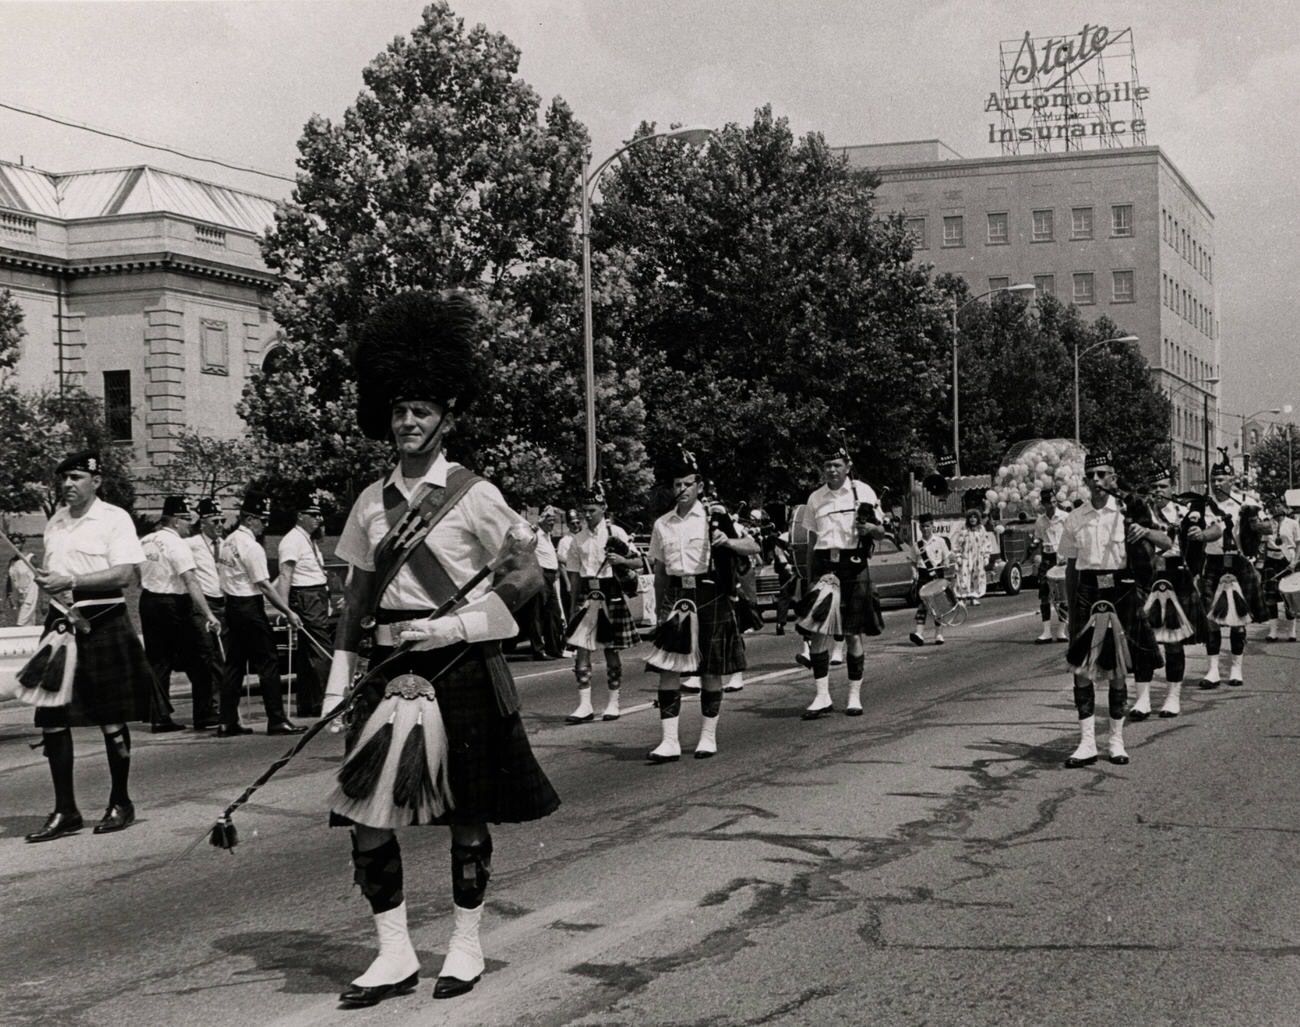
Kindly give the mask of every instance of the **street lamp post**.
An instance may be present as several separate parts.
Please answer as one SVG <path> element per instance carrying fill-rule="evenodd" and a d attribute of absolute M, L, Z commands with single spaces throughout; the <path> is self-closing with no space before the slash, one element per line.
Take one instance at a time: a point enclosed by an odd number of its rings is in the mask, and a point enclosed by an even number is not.
<path fill-rule="evenodd" d="M 1074 439 L 1076 443 L 1081 443 L 1080 430 L 1080 378 L 1079 371 L 1081 358 L 1093 350 L 1112 343 L 1122 343 L 1131 344 L 1139 341 L 1137 336 L 1129 334 L 1110 338 L 1094 342 L 1080 352 L 1077 341 L 1074 347 L 1073 372 L 1074 376 L 1073 402 L 1074 424 Z"/>
<path fill-rule="evenodd" d="M 1209 479 L 1209 406 L 1208 402 L 1210 393 L 1208 389 L 1202 389 L 1203 397 L 1203 451 L 1204 469 L 1207 490 Z M 1185 381 L 1177 388 L 1170 391 L 1168 398 L 1171 404 L 1171 458 L 1173 447 L 1172 419 L 1174 411 L 1173 400 L 1187 388 L 1195 386 L 1208 386 L 1212 388 L 1222 380 L 1215 375 L 1201 379 Z"/>
<path fill-rule="evenodd" d="M 953 297 L 951 322 L 952 332 L 952 420 L 954 475 L 960 477 L 962 473 L 961 468 L 959 437 L 959 386 L 958 363 L 958 314 L 980 300 L 995 294 L 1033 292 L 1037 287 L 1031 283 L 1022 283 L 1017 285 L 988 290 L 971 298 L 959 306 Z"/>
<path fill-rule="evenodd" d="M 606 169 L 620 156 L 631 148 L 655 140 L 677 138 L 693 145 L 700 145 L 715 131 L 709 127 L 691 126 L 639 137 L 627 143 L 607 158 L 592 173 L 589 152 L 582 185 L 581 211 L 583 308 L 584 316 L 583 328 L 586 440 L 586 477 L 589 488 L 596 480 L 597 456 L 595 396 L 594 349 L 592 306 L 590 236 L 590 202 L 597 182 Z"/>

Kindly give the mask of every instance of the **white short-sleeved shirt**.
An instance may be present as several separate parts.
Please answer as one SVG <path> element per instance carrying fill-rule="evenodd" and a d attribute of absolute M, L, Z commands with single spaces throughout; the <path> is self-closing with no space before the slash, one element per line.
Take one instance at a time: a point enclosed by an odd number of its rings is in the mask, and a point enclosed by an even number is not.
<path fill-rule="evenodd" d="M 195 569 L 194 555 L 189 547 L 173 527 L 162 527 L 143 538 L 140 543 L 146 559 L 140 568 L 142 589 L 156 594 L 181 595 L 187 592 L 182 575 Z"/>
<path fill-rule="evenodd" d="M 499 554 L 509 528 L 522 518 L 508 506 L 497 487 L 483 480 L 472 485 L 426 537 L 425 542 L 453 583 L 459 587 Z M 407 484 L 398 467 L 385 479 L 374 482 L 364 490 L 353 505 L 336 549 L 336 556 L 363 571 L 375 571 L 374 550 L 390 529 L 382 496 L 385 486 L 393 483 L 406 499 L 423 482 L 445 487 L 448 474 L 456 465 L 448 462 L 444 454 L 439 455 L 421 481 Z M 396 610 L 428 610 L 438 605 L 418 580 L 407 562 L 399 570 L 381 598 L 380 607 Z M 489 591 L 491 582 L 487 579 L 467 597 L 471 601 Z"/>
<path fill-rule="evenodd" d="M 607 542 L 612 536 L 631 546 L 627 532 L 603 518 L 594 529 L 584 526 L 572 539 L 567 556 L 566 569 L 580 577 L 587 578 L 612 576 L 612 569 L 605 563 Z"/>
<path fill-rule="evenodd" d="M 1066 520 L 1058 548 L 1058 554 L 1064 560 L 1075 559 L 1077 570 L 1110 571 L 1127 567 L 1126 534 L 1123 514 L 1113 496 L 1107 496 L 1105 505 L 1098 511 L 1089 502 L 1071 511 Z"/>
<path fill-rule="evenodd" d="M 221 539 L 211 539 L 199 532 L 185 540 L 193 556 L 196 578 L 201 591 L 207 598 L 218 598 L 222 596 L 222 591 L 218 569 L 217 554 L 221 544 Z"/>
<path fill-rule="evenodd" d="M 936 570 L 944 566 L 950 556 L 951 550 L 949 542 L 942 534 L 934 533 L 927 541 L 923 538 L 918 541 L 916 549 L 923 568 L 927 570 Z"/>
<path fill-rule="evenodd" d="M 574 536 L 570 534 L 564 534 L 556 545 L 556 549 L 557 559 L 559 566 L 567 571 L 568 563 L 568 555 L 571 548 Z"/>
<path fill-rule="evenodd" d="M 1277 521 L 1274 534 L 1268 538 L 1268 556 L 1273 559 L 1284 559 L 1289 563 L 1294 562 L 1300 542 L 1300 521 L 1291 516 L 1284 516 Z"/>
<path fill-rule="evenodd" d="M 1066 521 L 1069 515 L 1057 506 L 1050 516 L 1043 514 L 1039 514 L 1035 522 L 1033 537 L 1040 542 L 1045 553 L 1053 553 L 1058 549 L 1061 535 Z"/>
<path fill-rule="evenodd" d="M 539 566 L 544 570 L 558 571 L 559 567 L 558 555 L 554 544 L 548 532 L 539 527 L 536 531 L 537 542 L 536 553 Z"/>
<path fill-rule="evenodd" d="M 1211 511 L 1206 511 L 1206 524 L 1209 526 L 1217 523 L 1223 525 L 1225 532 L 1216 539 L 1206 543 L 1205 551 L 1207 555 L 1223 555 L 1225 551 L 1225 543 L 1230 532 L 1236 549 L 1239 549 L 1239 541 L 1236 537 L 1241 506 L 1236 500 L 1229 497 L 1223 500 L 1214 500 L 1223 516 L 1219 516 Z"/>
<path fill-rule="evenodd" d="M 292 561 L 292 573 L 290 587 L 306 587 L 321 586 L 327 584 L 327 579 L 320 550 L 314 541 L 301 526 L 296 526 L 281 539 L 278 551 L 278 561 L 281 568 Z"/>
<path fill-rule="evenodd" d="M 707 573 L 709 558 L 709 519 L 702 505 L 697 500 L 685 515 L 679 515 L 675 508 L 658 518 L 653 526 L 649 548 L 649 557 L 651 561 L 662 566 L 667 574 L 681 576 L 700 576 Z"/>
<path fill-rule="evenodd" d="M 55 574 L 83 576 L 117 566 L 143 564 L 145 557 L 130 516 L 125 510 L 95 497 L 80 517 L 74 519 L 66 506 L 59 508 L 49 520 L 44 531 L 45 569 Z"/>
<path fill-rule="evenodd" d="M 218 570 L 222 593 L 227 596 L 249 597 L 261 594 L 256 583 L 269 580 L 269 573 L 265 551 L 248 526 L 241 525 L 221 542 L 221 558 L 218 565 Z"/>
<path fill-rule="evenodd" d="M 815 549 L 856 549 L 860 542 L 855 525 L 858 504 L 869 503 L 875 508 L 877 519 L 883 522 L 883 514 L 877 495 L 869 485 L 854 479 L 847 479 L 838 491 L 823 485 L 811 494 L 802 514 L 801 523 L 806 530 L 817 533 Z"/>

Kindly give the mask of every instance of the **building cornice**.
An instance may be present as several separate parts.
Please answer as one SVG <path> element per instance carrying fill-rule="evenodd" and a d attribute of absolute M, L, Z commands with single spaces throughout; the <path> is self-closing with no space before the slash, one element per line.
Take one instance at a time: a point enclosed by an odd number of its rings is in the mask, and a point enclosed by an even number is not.
<path fill-rule="evenodd" d="M 162 271 L 192 275 L 205 278 L 236 282 L 263 288 L 275 288 L 279 278 L 271 272 L 239 267 L 171 251 L 165 251 L 104 258 L 66 259 L 39 255 L 0 246 L 0 266 L 9 266 L 69 278 Z"/>

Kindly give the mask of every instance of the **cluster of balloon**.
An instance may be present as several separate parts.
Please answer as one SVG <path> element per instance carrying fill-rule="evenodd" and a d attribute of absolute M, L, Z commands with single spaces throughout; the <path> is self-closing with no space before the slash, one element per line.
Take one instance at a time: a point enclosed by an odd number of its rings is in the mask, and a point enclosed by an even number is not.
<path fill-rule="evenodd" d="M 984 494 L 989 506 L 1005 513 L 1015 514 L 1021 510 L 1033 513 L 1043 490 L 1050 488 L 1059 504 L 1071 505 L 1076 501 L 1087 501 L 1091 495 L 1083 477 L 1083 471 L 1086 454 L 1081 446 L 1068 439 L 1041 439 L 1020 444 L 1009 451 L 994 477 L 993 486 Z"/>

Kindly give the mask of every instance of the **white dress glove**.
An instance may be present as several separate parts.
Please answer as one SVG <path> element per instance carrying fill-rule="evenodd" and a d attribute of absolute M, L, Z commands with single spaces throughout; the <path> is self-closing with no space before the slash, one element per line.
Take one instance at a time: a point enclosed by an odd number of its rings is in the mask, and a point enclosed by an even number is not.
<path fill-rule="evenodd" d="M 401 625 L 398 634 L 399 639 L 405 643 L 412 643 L 412 650 L 423 651 L 441 648 L 466 640 L 464 627 L 460 619 L 455 615 L 409 621 Z"/>
<path fill-rule="evenodd" d="M 342 701 L 353 679 L 358 661 L 358 653 L 336 649 L 333 656 L 322 705 L 322 715 L 327 715 L 335 710 Z"/>

